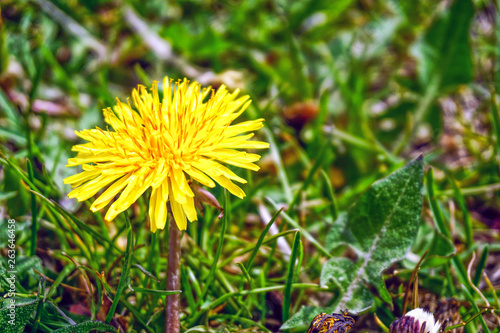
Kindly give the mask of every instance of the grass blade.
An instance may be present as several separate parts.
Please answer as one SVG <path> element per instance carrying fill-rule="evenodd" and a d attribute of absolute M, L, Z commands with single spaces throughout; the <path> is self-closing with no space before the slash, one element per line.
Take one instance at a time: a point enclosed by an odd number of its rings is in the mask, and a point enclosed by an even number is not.
<path fill-rule="evenodd" d="M 264 128 L 265 133 L 267 138 L 267 140 L 270 144 L 270 153 L 278 171 L 278 177 L 280 181 L 283 188 L 283 192 L 287 201 L 289 204 L 293 200 L 291 188 L 288 179 L 287 174 L 284 167 L 279 150 L 273 135 L 270 129 Z"/>
<path fill-rule="evenodd" d="M 338 217 L 338 211 L 337 204 L 332 184 L 328 175 L 324 170 L 321 170 L 321 175 L 324 182 L 327 188 L 327 195 L 330 201 L 330 210 L 332 217 L 332 221 L 336 221 Z"/>
<path fill-rule="evenodd" d="M 71 220 L 73 222 L 79 227 L 88 233 L 94 238 L 102 243 L 106 243 L 115 249 L 123 255 L 123 251 L 118 248 L 114 243 L 109 240 L 105 238 L 91 227 L 82 221 L 77 218 L 72 214 L 67 212 L 66 210 L 53 200 L 50 200 L 41 194 L 37 192 L 31 191 L 43 199 L 47 203 L 49 204 L 49 208 L 60 214 L 64 217 Z"/>
<path fill-rule="evenodd" d="M 455 198 L 462 212 L 464 221 L 466 240 L 466 247 L 468 248 L 472 245 L 473 239 L 473 228 L 471 219 L 470 214 L 463 195 L 462 194 L 460 189 L 457 185 L 454 179 L 448 174 L 448 179 L 451 186 Z"/>
<path fill-rule="evenodd" d="M 265 237 L 277 218 L 281 213 L 283 209 L 284 208 L 280 208 L 274 215 L 268 223 L 264 229 L 259 237 L 246 266 L 246 270 L 249 271 L 251 270 L 253 263 L 254 260 L 263 242 Z"/>
<path fill-rule="evenodd" d="M 228 218 L 229 212 L 229 195 L 227 191 L 228 190 L 224 190 L 224 216 L 222 220 L 222 224 L 220 234 L 219 241 L 215 256 L 212 264 L 210 268 L 209 274 L 207 278 L 206 283 L 201 296 L 198 301 L 197 306 L 198 307 L 204 299 L 207 294 L 210 287 L 215 277 L 215 272 L 217 268 L 219 259 L 221 254 L 223 243 L 229 217 Z"/>
<path fill-rule="evenodd" d="M 321 244 L 319 244 L 313 236 L 303 228 L 300 226 L 298 222 L 297 222 L 284 212 L 282 212 L 282 214 L 283 218 L 295 228 L 300 230 L 300 231 L 309 242 L 310 242 L 320 251 L 326 256 L 330 258 L 333 257 Z M 278 205 L 270 198 L 266 196 L 266 200 L 272 205 L 274 209 L 278 209 Z"/>
<path fill-rule="evenodd" d="M 110 323 L 113 317 L 116 308 L 120 300 L 120 298 L 127 284 L 128 277 L 130 272 L 132 255 L 133 255 L 134 248 L 133 241 L 134 243 L 133 232 L 127 213 L 125 211 L 125 218 L 127 226 L 127 246 L 124 259 L 124 264 L 120 278 L 117 290 L 114 297 L 112 304 L 109 310 L 105 320 L 108 323 Z"/>
<path fill-rule="evenodd" d="M 30 194 L 31 196 L 31 215 L 32 219 L 31 230 L 30 256 L 35 256 L 36 254 L 37 236 L 38 230 L 37 209 L 36 196 L 32 190 Z M 34 182 L 34 175 L 33 166 L 31 162 L 32 160 L 28 159 L 27 164 L 28 170 L 28 174 L 29 178 L 32 183 Z"/>
<path fill-rule="evenodd" d="M 209 304 L 208 308 L 212 309 L 226 302 L 229 298 L 239 296 L 266 293 L 272 291 L 281 290 L 285 288 L 285 285 L 279 285 L 277 286 L 273 286 L 262 288 L 255 288 L 257 289 L 238 291 L 240 292 L 227 293 L 223 295 L 211 303 Z M 303 283 L 296 283 L 291 286 L 294 289 L 312 288 L 319 289 L 324 289 L 317 285 L 319 284 Z M 323 290 L 327 290 L 326 288 Z"/>
<path fill-rule="evenodd" d="M 239 262 L 237 264 L 240 268 L 243 274 L 243 278 L 247 279 L 247 280 L 249 283 L 251 288 L 253 289 L 253 285 L 252 280 L 247 270 L 243 264 Z M 242 289 L 242 285 L 240 289 L 241 291 Z"/>
<path fill-rule="evenodd" d="M 236 252 L 227 258 L 222 261 L 218 266 L 218 267 L 222 267 L 231 262 L 235 258 L 240 256 L 251 251 L 255 248 L 255 245 L 253 245 Z M 264 239 L 262 243 L 265 244 L 271 242 L 276 239 L 297 231 L 299 231 L 299 229 L 289 229 L 291 230 L 284 231 L 277 234 Z"/>
<path fill-rule="evenodd" d="M 170 290 L 160 290 L 152 289 L 137 287 L 129 287 L 135 292 L 139 292 L 144 293 L 155 294 L 164 296 L 167 295 L 180 294 L 181 292 L 181 290 L 174 290 L 176 291 Z"/>
<path fill-rule="evenodd" d="M 293 243 L 292 250 L 290 258 L 288 265 L 286 276 L 286 280 L 285 284 L 282 314 L 282 322 L 286 322 L 290 317 L 291 297 L 292 287 L 294 276 L 295 266 L 298 253 L 301 242 L 300 239 L 300 232 L 296 232 Z"/>
<path fill-rule="evenodd" d="M 496 99 L 496 93 L 493 86 L 492 85 L 490 89 L 491 93 L 491 115 L 492 119 L 496 145 L 495 148 L 497 155 L 497 162 L 500 162 L 500 115 Z"/>
<path fill-rule="evenodd" d="M 483 270 L 486 264 L 486 261 L 489 253 L 489 249 L 488 245 L 486 245 L 483 250 L 481 254 L 481 256 L 475 271 L 475 274 L 473 278 L 473 284 L 477 287 L 481 279 Z"/>
<path fill-rule="evenodd" d="M 445 225 L 444 219 L 439 207 L 435 194 L 433 178 L 433 171 L 430 167 L 426 175 L 427 181 L 427 192 L 429 204 L 431 208 L 438 231 L 444 235 L 451 240 L 451 236 L 450 232 L 449 227 Z"/>
<path fill-rule="evenodd" d="M 323 161 L 323 158 L 327 149 L 327 148 L 331 146 L 329 141 L 325 142 L 321 148 L 314 163 L 309 172 L 306 178 L 292 200 L 287 211 L 292 212 L 294 207 L 298 202 L 300 198 L 302 192 L 305 191 L 311 182 L 313 177 L 318 169 L 321 165 Z"/>

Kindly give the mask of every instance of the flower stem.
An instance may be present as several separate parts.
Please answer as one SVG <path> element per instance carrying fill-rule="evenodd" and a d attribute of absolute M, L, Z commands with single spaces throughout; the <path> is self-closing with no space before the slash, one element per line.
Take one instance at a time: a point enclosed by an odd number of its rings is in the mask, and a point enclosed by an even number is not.
<path fill-rule="evenodd" d="M 182 233 L 177 226 L 174 218 L 170 218 L 169 243 L 168 261 L 167 274 L 167 281 L 166 290 L 180 290 L 180 267 L 181 245 L 181 241 Z M 180 333 L 180 323 L 179 319 L 180 315 L 180 294 L 166 295 L 165 322 L 165 333 Z"/>

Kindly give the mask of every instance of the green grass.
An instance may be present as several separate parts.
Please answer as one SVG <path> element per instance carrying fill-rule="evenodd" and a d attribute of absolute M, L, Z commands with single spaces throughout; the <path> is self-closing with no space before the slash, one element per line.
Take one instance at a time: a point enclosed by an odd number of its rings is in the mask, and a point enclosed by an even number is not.
<path fill-rule="evenodd" d="M 465 332 L 499 332 L 498 278 L 494 278 L 500 250 L 500 163 L 500 124 L 496 92 L 500 84 L 498 4 L 494 1 L 456 0 L 448 2 L 323 0 L 271 1 L 114 1 L 8 0 L 2 2 L 0 30 L 0 253 L 0 295 L 10 293 L 8 219 L 16 219 L 16 322 L 11 332 L 97 331 L 156 332 L 164 331 L 168 243 L 168 229 L 152 235 L 148 226 L 149 191 L 111 223 L 104 221 L 105 210 L 93 213 L 89 209 L 93 198 L 82 204 L 66 198 L 70 188 L 61 181 L 78 171 L 64 166 L 75 154 L 70 147 L 80 142 L 73 131 L 105 126 L 100 110 L 126 98 L 137 84 L 151 85 L 154 80 L 186 77 L 216 88 L 223 83 L 252 97 L 252 105 L 236 122 L 264 117 L 266 126 L 255 135 L 272 146 L 262 152 L 259 172 L 233 171 L 247 180 L 244 199 L 227 196 L 221 188 L 209 189 L 226 208 L 224 219 L 218 219 L 219 211 L 209 205 L 183 235 L 181 266 L 181 326 L 185 332 L 276 332 L 288 320 L 282 331 L 305 332 L 313 316 L 348 306 L 357 319 L 353 332 L 382 331 L 401 315 L 412 273 L 416 272 L 421 306 L 440 306 L 438 300 L 454 298 L 459 302 L 452 312 L 468 323 Z M 7 296 L 0 298 L 0 327 L 7 327 Z M 420 267 L 415 266 L 426 252 Z"/>

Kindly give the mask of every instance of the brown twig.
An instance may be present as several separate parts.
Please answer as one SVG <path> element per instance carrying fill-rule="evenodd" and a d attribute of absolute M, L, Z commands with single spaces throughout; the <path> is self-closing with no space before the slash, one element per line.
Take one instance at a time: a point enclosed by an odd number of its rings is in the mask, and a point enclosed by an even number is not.
<path fill-rule="evenodd" d="M 82 293 L 86 293 L 87 291 L 84 289 L 79 288 L 75 287 L 62 283 L 58 284 L 62 287 L 66 288 L 66 289 Z M 53 283 L 56 281 L 46 276 L 45 275 L 34 268 L 33 267 L 33 271 L 40 276 L 45 278 L 48 282 Z"/>
<path fill-rule="evenodd" d="M 106 280 L 109 280 L 111 277 L 111 273 L 113 270 L 123 258 L 124 254 L 120 254 L 113 262 L 107 271 L 106 276 Z M 134 251 L 136 251 L 136 250 L 146 246 L 146 244 L 139 244 L 134 247 Z"/>
<path fill-rule="evenodd" d="M 402 315 L 404 315 L 406 312 L 407 307 L 408 303 L 409 294 L 412 282 L 414 281 L 416 276 L 423 261 L 427 254 L 428 254 L 429 250 L 427 250 L 422 256 L 416 266 L 412 273 L 411 277 L 406 290 L 405 298 L 403 307 L 403 311 Z"/>

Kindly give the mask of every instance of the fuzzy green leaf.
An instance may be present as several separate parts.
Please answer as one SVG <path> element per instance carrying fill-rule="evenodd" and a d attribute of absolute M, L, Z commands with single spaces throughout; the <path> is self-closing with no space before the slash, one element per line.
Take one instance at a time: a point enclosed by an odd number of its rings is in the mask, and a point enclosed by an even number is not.
<path fill-rule="evenodd" d="M 332 307 L 325 308 L 321 307 L 301 307 L 297 313 L 291 318 L 287 321 L 285 323 L 280 329 L 283 330 L 295 328 L 301 326 L 307 327 L 310 323 L 314 317 L 322 312 L 330 313 L 335 309 Z"/>
<path fill-rule="evenodd" d="M 33 312 L 36 308 L 38 300 L 32 299 L 20 298 L 14 297 L 16 298 L 11 298 L 5 299 L 2 305 L 2 309 L 0 311 L 0 327 L 2 327 L 2 332 L 7 333 L 18 333 L 23 332 L 25 327 Z M 14 307 L 10 308 L 11 300 L 14 300 Z"/>
<path fill-rule="evenodd" d="M 117 332 L 114 327 L 104 322 L 98 321 L 88 321 L 74 325 L 73 325 L 55 330 L 54 333 L 86 333 L 90 331 L 107 332 Z"/>
<path fill-rule="evenodd" d="M 373 297 L 369 291 L 368 285 L 374 286 L 383 300 L 390 303 L 391 299 L 381 278 L 382 272 L 395 262 L 402 259 L 410 249 L 417 234 L 421 216 L 423 179 L 423 160 L 421 156 L 385 178 L 374 183 L 359 199 L 351 208 L 347 215 L 346 228 L 355 239 L 350 245 L 356 248 L 359 254 L 359 259 L 355 262 L 342 258 L 332 258 L 324 264 L 321 274 L 321 282 L 323 286 L 332 281 L 341 294 L 340 299 L 335 308 L 337 312 L 342 309 L 348 308 L 355 312 L 359 312 L 369 307 L 373 301 Z M 304 308 L 287 322 L 282 328 L 290 328 L 308 324 L 319 312 L 331 312 L 332 308 L 320 308 L 314 311 L 309 308 Z"/>
<path fill-rule="evenodd" d="M 358 262 L 358 268 L 345 291 L 337 309 L 348 307 L 354 312 L 362 310 L 370 306 L 371 302 L 361 304 L 356 298 L 356 292 L 362 285 L 369 284 L 378 285 L 380 274 L 393 263 L 404 258 L 413 243 L 417 233 L 422 209 L 423 165 L 422 157 L 420 157 L 383 179 L 373 184 L 348 211 L 348 228 L 360 245 L 362 253 Z"/>

